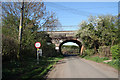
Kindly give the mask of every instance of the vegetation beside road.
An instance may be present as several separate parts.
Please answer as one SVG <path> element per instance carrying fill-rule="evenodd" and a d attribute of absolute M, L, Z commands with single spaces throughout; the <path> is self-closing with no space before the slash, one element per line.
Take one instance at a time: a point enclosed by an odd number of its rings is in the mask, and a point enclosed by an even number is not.
<path fill-rule="evenodd" d="M 46 11 L 46 9 L 44 3 L 40 2 L 36 3 L 37 2 L 30 2 L 32 3 L 25 2 L 24 5 L 24 11 L 23 20 L 22 33 L 21 48 L 20 55 L 19 52 L 19 42 L 18 37 L 19 29 L 20 19 L 20 15 L 21 7 L 20 9 L 21 4 L 20 2 L 16 3 L 12 2 L 3 2 L 2 5 L 2 39 L 2 50 L 3 56 L 2 54 L 3 60 L 3 61 L 12 60 L 16 60 L 18 57 L 22 59 L 28 57 L 36 57 L 36 49 L 34 45 L 36 42 L 40 42 L 41 44 L 41 48 L 43 52 L 43 56 L 57 56 L 54 43 L 53 45 L 51 42 L 51 38 L 49 36 L 46 32 L 48 30 L 54 30 L 52 29 L 57 28 L 57 23 L 56 23 L 58 20 L 53 12 Z M 51 44 L 48 45 L 47 43 L 51 43 Z M 42 22 L 42 23 L 39 22 L 43 21 Z M 7 6 L 7 10 L 6 8 Z M 52 26 L 53 25 L 55 26 Z"/>
<path fill-rule="evenodd" d="M 43 79 L 46 74 L 52 67 L 55 63 L 63 58 L 64 57 L 60 56 L 58 57 L 41 57 L 39 63 L 40 64 L 37 64 L 37 60 L 35 58 L 31 58 L 25 59 L 21 62 L 22 61 L 8 61 L 3 63 L 3 72 L 2 77 L 3 75 L 2 79 L 5 80 L 10 80 L 8 79 L 15 80 L 30 80 L 28 79 L 33 80 L 31 79 L 36 80 L 38 80 Z"/>
<path fill-rule="evenodd" d="M 88 19 L 88 20 L 81 22 L 79 26 L 80 26 L 80 28 L 77 33 L 76 36 L 82 40 L 82 44 L 84 45 L 84 49 L 82 57 L 87 58 L 85 59 L 92 60 L 98 62 L 102 62 L 106 59 L 108 59 L 108 58 L 112 60 L 113 61 L 106 63 L 116 68 L 119 68 L 120 64 L 120 45 L 119 47 L 120 43 L 120 30 L 119 26 L 118 22 L 119 24 L 119 19 L 118 19 L 120 16 L 106 15 L 100 15 L 98 16 L 90 16 Z M 96 57 L 91 57 L 93 56 L 98 56 Z"/>
<path fill-rule="evenodd" d="M 115 59 L 109 62 L 103 62 L 109 60 L 111 60 L 107 57 L 103 57 L 101 58 L 97 56 L 92 57 L 94 56 L 88 56 L 82 57 L 81 55 L 81 57 L 86 59 L 89 60 L 94 61 L 98 63 L 102 63 L 107 64 L 110 66 L 114 67 L 115 69 L 119 69 L 119 59 Z"/>
<path fill-rule="evenodd" d="M 21 34 L 22 32 L 21 49 L 20 51 L 19 45 L 20 47 L 18 38 L 20 21 L 21 3 L 22 2 L 3 2 L 2 5 L 2 66 L 3 72 L 2 70 L 3 76 L 2 74 L 3 80 L 21 80 L 25 79 L 31 80 L 29 79 L 34 78 L 36 80 L 42 78 L 43 78 L 43 76 L 52 66 L 54 64 L 60 59 L 59 54 L 55 49 L 55 45 L 53 43 L 52 45 L 51 39 L 47 33 L 45 32 L 49 30 L 51 30 L 49 31 L 56 29 L 58 24 L 58 20 L 54 12 L 45 10 L 47 9 L 43 2 L 26 2 L 24 3 L 23 20 L 23 24 L 21 27 L 22 29 Z M 37 50 L 34 45 L 36 42 L 40 42 L 41 44 L 41 45 L 40 49 L 42 49 L 42 56 L 40 59 L 40 64 L 36 64 L 36 56 Z"/>

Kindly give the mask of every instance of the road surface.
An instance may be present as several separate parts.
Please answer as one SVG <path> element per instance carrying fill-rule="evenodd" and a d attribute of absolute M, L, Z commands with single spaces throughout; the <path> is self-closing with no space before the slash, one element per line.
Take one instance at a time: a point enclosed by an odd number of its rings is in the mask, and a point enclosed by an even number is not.
<path fill-rule="evenodd" d="M 53 70 L 52 70 L 49 72 L 47 77 L 50 78 L 118 78 L 118 71 L 115 69 L 105 64 L 93 62 L 93 61 L 86 60 L 81 58 L 77 56 L 69 56 L 71 57 L 67 57 L 60 61 L 54 66 Z"/>

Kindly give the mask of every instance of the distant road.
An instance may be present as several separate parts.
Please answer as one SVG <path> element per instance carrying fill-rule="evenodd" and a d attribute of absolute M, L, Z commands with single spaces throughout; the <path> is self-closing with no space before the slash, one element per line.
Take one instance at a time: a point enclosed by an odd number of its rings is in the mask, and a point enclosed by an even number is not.
<path fill-rule="evenodd" d="M 56 64 L 54 69 L 48 73 L 48 78 L 118 78 L 118 71 L 115 69 L 105 64 L 99 63 L 98 63 L 91 61 L 79 58 L 78 56 L 71 56 L 67 57 L 62 60 Z"/>

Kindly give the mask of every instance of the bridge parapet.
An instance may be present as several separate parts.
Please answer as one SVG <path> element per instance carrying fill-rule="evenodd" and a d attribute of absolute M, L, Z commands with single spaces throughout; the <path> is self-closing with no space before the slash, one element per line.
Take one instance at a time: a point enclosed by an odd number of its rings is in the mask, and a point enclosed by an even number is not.
<path fill-rule="evenodd" d="M 76 33 L 75 32 L 77 31 L 52 31 L 50 32 L 46 32 L 51 36 L 49 37 L 54 37 L 52 38 L 57 37 L 55 38 L 59 37 L 57 38 L 62 37 L 74 37 Z"/>
<path fill-rule="evenodd" d="M 52 43 L 57 44 L 59 44 L 66 40 L 76 40 L 80 41 L 81 40 L 77 39 L 76 35 L 75 37 L 77 31 L 48 31 L 47 33 L 49 34 L 52 39 Z"/>

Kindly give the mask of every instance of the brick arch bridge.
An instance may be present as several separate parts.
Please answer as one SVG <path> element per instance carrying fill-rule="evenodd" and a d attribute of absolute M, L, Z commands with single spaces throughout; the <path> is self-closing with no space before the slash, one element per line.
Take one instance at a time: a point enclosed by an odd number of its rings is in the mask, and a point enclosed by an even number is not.
<path fill-rule="evenodd" d="M 52 39 L 52 43 L 55 44 L 56 48 L 56 50 L 62 53 L 61 51 L 61 47 L 64 43 L 68 42 L 72 42 L 78 44 L 80 49 L 79 50 L 79 51 L 82 56 L 83 49 L 84 47 L 82 43 L 82 40 L 81 40 L 75 36 L 75 35 L 77 31 L 47 31 L 47 32 L 51 38 Z"/>

